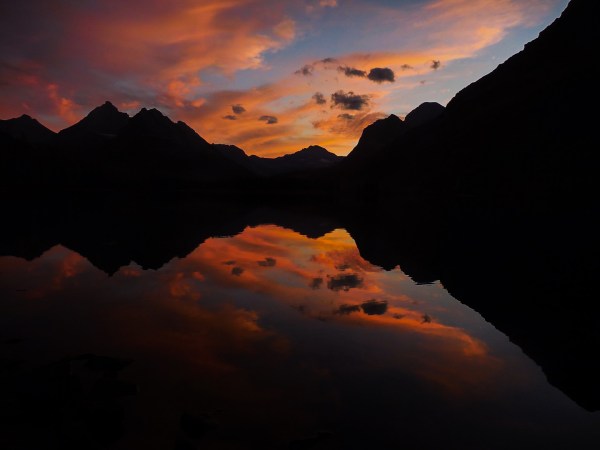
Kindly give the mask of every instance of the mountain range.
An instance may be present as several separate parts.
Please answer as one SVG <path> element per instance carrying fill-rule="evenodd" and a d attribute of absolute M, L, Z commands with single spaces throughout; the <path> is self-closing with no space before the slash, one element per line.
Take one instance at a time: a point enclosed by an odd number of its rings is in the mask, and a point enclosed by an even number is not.
<path fill-rule="evenodd" d="M 339 176 L 347 195 L 362 196 L 367 192 L 367 200 L 385 202 L 402 197 L 418 198 L 443 197 L 448 199 L 471 198 L 511 208 L 517 207 L 530 208 L 543 203 L 550 205 L 560 199 L 568 203 L 575 199 L 594 198 L 597 191 L 599 159 L 596 149 L 595 114 L 588 109 L 596 103 L 595 84 L 600 71 L 597 63 L 581 64 L 587 57 L 596 52 L 600 33 L 594 21 L 600 11 L 599 3 L 582 0 L 572 0 L 562 15 L 519 53 L 509 59 L 492 72 L 459 92 L 439 115 L 408 130 L 401 129 L 392 117 L 386 126 L 374 131 L 376 144 L 365 148 L 358 148 L 347 157 L 347 163 L 369 153 L 369 164 L 348 164 Z"/>
<path fill-rule="evenodd" d="M 365 128 L 357 145 L 346 158 L 339 157 L 316 145 L 279 158 L 262 158 L 247 154 L 240 148 L 228 145 L 211 145 L 183 122 L 174 122 L 155 109 L 143 109 L 133 117 L 119 111 L 108 102 L 94 110 L 78 123 L 56 134 L 28 116 L 0 122 L 0 141 L 4 149 L 2 179 L 5 186 L 54 186 L 58 185 L 114 188 L 143 186 L 161 189 L 209 187 L 246 192 L 259 185 L 262 191 L 301 191 L 315 187 L 329 194 L 380 203 L 399 198 L 467 198 L 486 199 L 502 205 L 529 207 L 535 204 L 593 196 L 597 187 L 598 152 L 593 151 L 595 116 L 588 112 L 599 70 L 597 63 L 581 63 L 595 53 L 599 32 L 593 21 L 599 7 L 595 2 L 572 0 L 561 16 L 521 51 L 489 74 L 459 92 L 445 108 L 435 103 L 424 103 L 402 120 L 393 114 Z M 265 177 L 273 178 L 272 184 L 255 181 Z"/>
<path fill-rule="evenodd" d="M 192 187 L 223 182 L 321 169 L 337 164 L 344 158 L 315 145 L 277 158 L 265 158 L 247 154 L 241 149 L 232 145 L 210 144 L 184 122 L 174 122 L 156 109 L 143 108 L 133 117 L 119 110 L 108 100 L 74 125 L 55 133 L 27 115 L 18 118 L 0 121 L 0 141 L 5 149 L 2 155 L 5 164 L 4 181 L 5 186 L 31 183 L 52 186 L 64 184 L 76 187 L 121 187 L 137 185 Z"/>

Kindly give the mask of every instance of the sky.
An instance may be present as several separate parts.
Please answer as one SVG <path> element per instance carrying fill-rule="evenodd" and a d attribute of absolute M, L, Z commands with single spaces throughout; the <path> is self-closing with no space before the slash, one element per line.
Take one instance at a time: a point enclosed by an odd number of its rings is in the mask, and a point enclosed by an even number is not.
<path fill-rule="evenodd" d="M 563 11 L 569 0 L 172 0 L 168 1 L 150 0 L 24 0 L 0 3 L 0 120 L 29 114 L 54 131 L 70 126 L 107 100 L 132 116 L 143 107 L 155 107 L 174 120 L 185 121 L 209 142 L 238 145 L 248 153 L 272 157 L 318 144 L 342 156 L 351 151 L 365 126 L 392 113 L 402 117 L 424 101 L 435 101 L 445 105 L 457 92 L 490 71 L 528 43 Z"/>

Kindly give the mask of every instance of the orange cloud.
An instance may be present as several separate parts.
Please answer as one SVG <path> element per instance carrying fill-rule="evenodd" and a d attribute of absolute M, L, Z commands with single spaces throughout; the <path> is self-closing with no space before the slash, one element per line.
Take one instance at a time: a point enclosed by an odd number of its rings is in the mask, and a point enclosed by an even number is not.
<path fill-rule="evenodd" d="M 443 70 L 457 60 L 475 57 L 484 49 L 503 40 L 514 27 L 533 25 L 562 0 L 433 0 L 417 6 L 385 6 L 363 0 L 343 5 L 343 12 L 336 0 L 310 1 L 298 5 L 288 2 L 239 0 L 209 1 L 177 0 L 170 2 L 108 2 L 96 4 L 33 0 L 25 10 L 17 5 L 6 9 L 4 37 L 0 46 L 0 92 L 3 98 L 0 115 L 7 118 L 26 112 L 40 118 L 55 130 L 68 126 L 108 99 L 132 113 L 142 106 L 160 108 L 175 119 L 188 122 L 208 141 L 238 145 L 250 153 L 273 156 L 318 143 L 339 154 L 347 154 L 355 145 L 362 128 L 378 118 L 393 113 L 402 116 L 418 105 L 404 98 L 419 89 L 429 93 L 428 101 L 447 101 L 458 83 Z M 343 117 L 327 103 L 317 104 L 311 97 L 320 91 L 326 100 L 339 89 L 371 97 L 371 106 L 355 118 Z M 341 64 L 367 71 L 375 67 L 393 69 L 396 82 L 377 85 L 366 78 L 348 78 L 336 70 Z M 343 19 L 346 28 L 364 37 L 357 46 L 346 35 L 339 39 L 327 32 L 338 29 Z M 223 120 L 233 103 L 246 106 L 248 112 L 234 120 Z M 433 77 L 432 60 L 441 61 L 441 75 L 435 75 L 436 83 L 421 84 L 425 77 Z M 315 36 L 323 38 L 318 48 L 302 49 L 302 41 Z M 293 75 L 302 66 L 310 67 L 311 76 Z M 277 117 L 277 123 L 268 124 L 257 119 L 263 116 Z M 38 11 L 34 18 L 27 12 L 32 9 Z M 330 47 L 336 49 L 320 60 Z M 465 76 L 457 71 L 452 77 Z M 254 81 L 246 84 L 246 75 Z"/>

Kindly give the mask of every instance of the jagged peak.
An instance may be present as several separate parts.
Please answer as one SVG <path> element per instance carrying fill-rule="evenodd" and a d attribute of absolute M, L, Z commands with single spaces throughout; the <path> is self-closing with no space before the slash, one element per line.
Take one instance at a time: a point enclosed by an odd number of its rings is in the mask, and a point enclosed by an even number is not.
<path fill-rule="evenodd" d="M 102 114 L 103 115 L 109 114 L 116 115 L 128 115 L 128 114 L 120 111 L 114 104 L 109 101 L 105 101 L 102 105 L 98 106 L 91 111 L 88 115 L 88 117 Z"/>
<path fill-rule="evenodd" d="M 149 109 L 144 107 L 133 117 L 149 117 L 160 118 L 164 118 L 172 122 L 169 118 L 156 108 L 151 108 Z"/>

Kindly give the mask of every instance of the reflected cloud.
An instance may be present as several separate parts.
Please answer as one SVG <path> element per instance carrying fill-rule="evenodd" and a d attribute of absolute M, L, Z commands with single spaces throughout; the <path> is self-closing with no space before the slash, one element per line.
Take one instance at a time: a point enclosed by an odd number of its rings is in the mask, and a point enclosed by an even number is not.
<path fill-rule="evenodd" d="M 459 378 L 471 378 L 475 366 L 492 364 L 485 345 L 462 329 L 431 320 L 431 316 L 405 294 L 391 292 L 385 283 L 409 283 L 408 279 L 398 272 L 384 272 L 366 262 L 360 257 L 350 236 L 344 230 L 337 230 L 317 239 L 311 239 L 289 230 L 273 226 L 262 226 L 248 229 L 235 237 L 208 239 L 186 258 L 173 260 L 158 271 L 143 271 L 135 266 L 122 267 L 111 279 L 96 270 L 82 257 L 61 247 L 54 248 L 40 259 L 30 263 L 3 258 L 0 268 L 5 274 L 20 273 L 27 266 L 27 274 L 36 273 L 37 285 L 17 295 L 27 299 L 51 299 L 52 310 L 69 309 L 80 296 L 81 286 L 101 286 L 87 300 L 93 311 L 99 310 L 92 323 L 86 322 L 91 337 L 98 327 L 110 329 L 111 337 L 106 341 L 147 350 L 148 354 L 163 355 L 187 367 L 191 364 L 220 373 L 248 364 L 257 348 L 267 347 L 270 358 L 290 351 L 291 330 L 280 326 L 273 330 L 261 322 L 262 311 L 281 315 L 281 303 L 298 312 L 298 320 L 312 319 L 334 328 L 341 322 L 359 334 L 388 330 L 401 342 L 412 342 L 413 370 L 443 386 L 445 373 L 451 372 Z M 26 285 L 22 275 L 10 276 L 11 282 L 8 288 Z M 464 374 L 458 363 L 449 364 L 449 360 L 461 361 L 472 373 Z M 258 270 L 243 270 L 254 265 Z M 107 305 L 106 298 L 115 300 Z M 249 310 L 248 299 L 253 299 Z"/>
<path fill-rule="evenodd" d="M 242 267 L 236 266 L 237 267 L 233 267 L 231 271 L 231 274 L 235 276 L 241 276 L 244 272 L 245 271 Z"/>
<path fill-rule="evenodd" d="M 342 274 L 334 276 L 328 278 L 327 285 L 328 288 L 334 291 L 347 291 L 353 288 L 362 287 L 364 280 L 356 274 Z"/>
<path fill-rule="evenodd" d="M 310 283 L 310 287 L 315 290 L 320 288 L 323 284 L 324 281 L 323 278 L 319 277 L 320 278 L 313 278 Z"/>
<path fill-rule="evenodd" d="M 339 308 L 334 312 L 337 314 L 343 315 L 347 315 L 352 313 L 359 312 L 361 311 L 361 307 L 358 305 L 353 305 L 343 304 L 339 306 Z"/>
<path fill-rule="evenodd" d="M 384 300 L 380 301 L 375 299 L 371 299 L 361 304 L 360 307 L 365 314 L 370 315 L 382 315 L 386 313 L 388 308 L 388 302 Z"/>
<path fill-rule="evenodd" d="M 266 257 L 265 259 L 261 261 L 257 261 L 257 264 L 262 267 L 274 267 L 276 264 L 276 259 L 270 257 Z"/>

